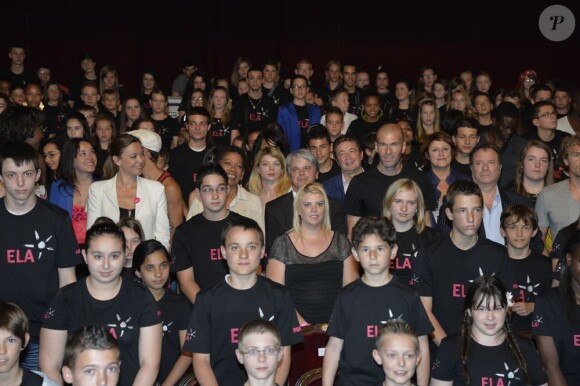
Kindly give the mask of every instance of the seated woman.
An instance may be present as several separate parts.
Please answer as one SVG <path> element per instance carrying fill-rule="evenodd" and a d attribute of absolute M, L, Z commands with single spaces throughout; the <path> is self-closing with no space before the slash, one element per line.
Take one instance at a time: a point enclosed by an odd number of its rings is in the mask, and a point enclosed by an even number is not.
<path fill-rule="evenodd" d="M 288 192 L 291 186 L 291 181 L 286 171 L 286 164 L 284 156 L 277 148 L 271 147 L 266 147 L 257 153 L 249 180 L 248 187 L 249 191 L 259 196 L 263 210 L 267 202 L 271 201 Z"/>
<path fill-rule="evenodd" d="M 119 386 L 140 385 L 152 385 L 159 369 L 163 330 L 154 298 L 148 290 L 137 284 L 121 278 L 125 257 L 125 242 L 123 233 L 115 224 L 101 223 L 88 230 L 86 237 L 86 250 L 82 250 L 89 272 L 88 277 L 60 289 L 47 312 L 40 334 L 40 368 L 52 379 L 62 384 L 63 382 L 60 371 L 62 367 L 68 333 L 86 325 L 105 325 L 118 342 L 123 363 Z"/>
<path fill-rule="evenodd" d="M 243 216 L 254 219 L 264 231 L 265 228 L 264 219 L 264 213 L 258 196 L 246 190 L 240 183 L 243 177 L 247 160 L 245 154 L 237 147 L 230 145 L 229 146 L 217 147 L 214 162 L 218 163 L 225 171 L 228 176 L 228 196 L 226 202 L 226 208 Z M 190 194 L 190 207 L 186 218 L 189 219 L 203 211 L 203 206 L 197 189 Z"/>
<path fill-rule="evenodd" d="M 92 184 L 89 193 L 87 208 L 87 227 L 91 226 L 98 217 L 105 216 L 116 222 L 125 217 L 135 218 L 140 222 L 143 228 L 145 239 L 156 239 L 167 247 L 169 246 L 170 232 L 164 184 L 141 177 L 145 161 L 143 148 L 139 139 L 129 134 L 121 134 L 112 141 L 110 148 L 111 157 L 106 161 L 104 177 L 109 179 Z"/>
<path fill-rule="evenodd" d="M 449 186 L 454 182 L 458 180 L 471 180 L 471 176 L 467 176 L 454 169 L 452 164 L 454 149 L 454 145 L 451 136 L 445 132 L 439 131 L 425 137 L 421 152 L 425 156 L 427 164 L 426 169 L 426 173 L 434 191 L 437 202 L 437 208 L 432 211 L 432 224 L 435 224 L 438 218 L 440 209 Z"/>
<path fill-rule="evenodd" d="M 425 206 L 422 192 L 416 182 L 406 178 L 401 178 L 390 185 L 384 197 L 383 204 L 383 216 L 391 220 L 396 230 L 397 250 L 397 255 L 391 267 L 391 272 L 411 287 L 414 283 L 413 269 L 415 265 L 418 251 L 441 236 L 438 231 L 425 225 Z"/>
<path fill-rule="evenodd" d="M 80 247 L 84 246 L 85 238 L 87 227 L 87 215 L 86 211 L 89 189 L 94 180 L 94 174 L 97 162 L 96 154 L 93 146 L 90 142 L 83 139 L 73 138 L 66 141 L 63 148 L 60 166 L 60 178 L 52 184 L 48 201 L 66 210 L 69 214 L 72 220 L 73 228 Z"/>
<path fill-rule="evenodd" d="M 298 318 L 301 324 L 328 323 L 338 291 L 344 286 L 358 278 L 357 265 L 352 255 L 350 242 L 342 233 L 330 231 L 329 206 L 328 199 L 320 183 L 308 183 L 297 192 L 294 202 L 294 212 L 293 229 L 275 240 L 271 249 L 266 272 L 266 276 L 272 280 L 287 286 L 298 313 Z"/>
<path fill-rule="evenodd" d="M 467 291 L 460 335 L 443 338 L 437 354 L 431 374 L 431 386 L 443 386 L 477 384 L 522 386 L 527 385 L 547 385 L 547 377 L 543 370 L 536 349 L 531 341 L 516 336 L 512 333 L 510 323 L 506 321 L 509 304 L 506 294 L 506 289 L 496 276 L 483 276 L 474 280 Z"/>

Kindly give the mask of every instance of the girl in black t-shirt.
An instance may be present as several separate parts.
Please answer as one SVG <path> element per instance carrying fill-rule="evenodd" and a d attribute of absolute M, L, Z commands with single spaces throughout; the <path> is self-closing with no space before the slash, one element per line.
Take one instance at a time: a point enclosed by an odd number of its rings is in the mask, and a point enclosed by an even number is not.
<path fill-rule="evenodd" d="M 50 306 L 43 316 L 44 320 L 40 335 L 40 367 L 52 379 L 62 384 L 61 370 L 68 333 L 87 325 L 103 325 L 117 339 L 123 364 L 119 385 L 146 384 L 157 376 L 161 356 L 162 326 L 154 299 L 149 292 L 137 284 L 123 279 L 121 275 L 125 258 L 125 238 L 120 228 L 110 223 L 99 223 L 86 232 L 86 249 L 83 254 L 89 273 L 87 278 L 61 288 Z"/>
<path fill-rule="evenodd" d="M 416 262 L 417 253 L 420 249 L 439 237 L 438 231 L 426 226 L 425 219 L 425 206 L 421 190 L 416 182 L 406 178 L 402 178 L 390 185 L 385 194 L 383 202 L 383 215 L 393 222 L 396 232 L 398 250 L 396 258 L 391 261 L 391 272 L 412 287 L 416 279 L 413 274 L 413 269 Z"/>
<path fill-rule="evenodd" d="M 208 134 L 211 138 L 213 144 L 220 146 L 225 145 L 230 145 L 233 139 L 240 136 L 240 131 L 236 128 L 232 128 L 232 105 L 227 88 L 219 86 L 217 86 L 210 92 L 208 103 L 208 110 L 212 119 Z"/>
<path fill-rule="evenodd" d="M 182 355 L 182 348 L 185 341 L 186 333 L 191 306 L 185 297 L 166 290 L 169 278 L 171 261 L 168 251 L 161 243 L 155 240 L 148 240 L 143 242 L 135 249 L 133 257 L 133 273 L 144 284 L 155 299 L 159 308 L 163 325 L 163 335 L 162 354 L 159 374 L 157 378 L 157 383 L 171 385 L 178 384 L 192 363 L 191 356 Z"/>
<path fill-rule="evenodd" d="M 547 378 L 543 371 L 536 351 L 531 341 L 515 337 L 511 330 L 510 323 L 506 323 L 507 311 L 509 304 L 508 294 L 499 278 L 495 276 L 483 276 L 474 280 L 467 292 L 464 305 L 463 319 L 459 335 L 444 338 L 440 346 L 432 368 L 431 386 L 456 385 L 531 385 L 546 385 Z"/>

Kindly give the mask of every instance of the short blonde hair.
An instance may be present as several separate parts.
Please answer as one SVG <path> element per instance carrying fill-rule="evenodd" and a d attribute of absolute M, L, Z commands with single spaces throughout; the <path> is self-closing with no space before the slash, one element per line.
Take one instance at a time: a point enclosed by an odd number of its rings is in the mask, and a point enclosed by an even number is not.
<path fill-rule="evenodd" d="M 324 230 L 330 230 L 331 228 L 330 222 L 329 205 L 329 201 L 327 196 L 323 187 L 320 183 L 315 182 L 309 183 L 300 188 L 296 194 L 293 205 L 293 209 L 294 213 L 293 218 L 293 231 L 297 233 L 300 236 L 302 236 L 301 227 L 301 219 L 299 213 L 300 206 L 306 194 L 319 194 L 323 196 L 324 200 L 324 204 L 325 212 L 321 227 Z"/>
<path fill-rule="evenodd" d="M 414 217 L 415 227 L 418 233 L 421 233 L 425 228 L 425 205 L 423 195 L 421 189 L 415 181 L 405 178 L 401 178 L 390 185 L 383 199 L 383 216 L 392 221 L 392 215 L 390 208 L 397 194 L 404 191 L 410 191 L 415 193 L 417 204 L 417 211 Z"/>

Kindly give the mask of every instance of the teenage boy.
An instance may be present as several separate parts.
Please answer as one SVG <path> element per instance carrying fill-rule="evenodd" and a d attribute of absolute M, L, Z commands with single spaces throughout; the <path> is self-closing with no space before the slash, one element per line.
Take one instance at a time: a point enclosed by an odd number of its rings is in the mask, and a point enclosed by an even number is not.
<path fill-rule="evenodd" d="M 6 258 L 0 259 L 0 293 L 4 301 L 14 302 L 22 308 L 30 322 L 30 342 L 23 358 L 23 367 L 33 369 L 38 368 L 39 334 L 43 316 L 59 288 L 76 281 L 75 266 L 80 263 L 80 252 L 68 213 L 44 200 L 39 200 L 35 194 L 35 185 L 40 177 L 37 152 L 29 145 L 23 142 L 5 143 L 0 153 L 1 175 L 0 179 L 4 184 L 6 196 L 0 199 L 0 228 L 2 232 L 0 239 L 0 253 Z"/>
<path fill-rule="evenodd" d="M 355 115 L 358 115 L 361 109 L 363 102 L 362 98 L 361 91 L 356 85 L 356 77 L 357 69 L 355 63 L 346 63 L 342 65 L 343 88 L 348 92 L 349 106 L 349 112 Z"/>
<path fill-rule="evenodd" d="M 539 140 L 545 143 L 552 150 L 552 155 L 554 172 L 558 172 L 561 166 L 560 158 L 559 156 L 560 146 L 563 140 L 571 134 L 569 134 L 559 130 L 556 130 L 557 126 L 557 114 L 555 106 L 553 105 L 551 101 L 541 101 L 536 103 L 532 107 L 532 124 L 535 128 L 535 131 L 526 136 L 526 139 L 531 140 Z"/>
<path fill-rule="evenodd" d="M 239 328 L 250 320 L 261 319 L 272 322 L 281 333 L 280 343 L 282 356 L 281 362 L 276 371 L 275 380 L 278 385 L 284 385 L 289 372 L 291 345 L 302 342 L 302 336 L 294 306 L 285 287 L 257 274 L 264 251 L 264 238 L 262 230 L 255 221 L 244 217 L 239 217 L 230 220 L 221 233 L 221 255 L 225 260 L 229 268 L 229 275 L 223 276 L 211 289 L 200 292 L 192 312 L 185 340 L 184 350 L 193 353 L 193 366 L 196 378 L 200 384 L 206 386 L 229 385 L 241 385 L 246 378 L 246 374 L 236 361 L 235 350 L 238 346 Z M 258 354 L 258 359 L 264 359 L 262 355 Z M 264 351 L 266 357 L 270 356 Z"/>
<path fill-rule="evenodd" d="M 452 167 L 467 176 L 471 176 L 472 174 L 470 166 L 470 155 L 473 150 L 480 140 L 478 128 L 479 124 L 474 118 L 465 117 L 456 122 L 453 135 L 452 140 L 457 149 L 456 155 L 452 161 Z"/>
<path fill-rule="evenodd" d="M 29 83 L 33 83 L 38 82 L 36 75 L 32 72 L 25 69 L 24 62 L 26 58 L 26 53 L 24 47 L 14 43 L 9 50 L 8 56 L 11 62 L 10 67 L 0 73 L 0 79 L 4 79 L 9 81 L 12 87 L 19 87 L 24 88 Z"/>
<path fill-rule="evenodd" d="M 482 135 L 492 128 L 493 124 L 492 115 L 492 106 L 490 96 L 486 93 L 478 91 L 475 91 L 472 98 L 476 113 L 477 117 L 478 125 L 478 131 Z"/>
<path fill-rule="evenodd" d="M 290 100 L 289 93 L 278 83 L 279 79 L 279 62 L 273 59 L 267 59 L 262 65 L 262 70 L 264 79 L 262 87 L 265 94 L 272 99 L 273 103 L 277 105 L 288 103 Z"/>
<path fill-rule="evenodd" d="M 201 290 L 208 289 L 221 280 L 227 273 L 227 268 L 220 250 L 220 241 L 219 236 L 224 226 L 233 219 L 241 216 L 227 209 L 226 204 L 228 193 L 228 178 L 226 172 L 218 165 L 211 163 L 199 169 L 197 191 L 203 206 L 203 211 L 179 226 L 174 232 L 171 253 L 173 258 L 172 271 L 176 273 L 181 291 L 189 300 L 194 305 L 197 293 Z"/>
<path fill-rule="evenodd" d="M 248 71 L 246 80 L 248 84 L 248 92 L 240 96 L 232 113 L 233 117 L 232 127 L 238 129 L 242 134 L 246 134 L 253 130 L 257 130 L 262 131 L 270 123 L 276 122 L 277 106 L 272 98 L 265 93 L 263 89 L 264 78 L 262 70 L 256 67 L 252 67 Z"/>
<path fill-rule="evenodd" d="M 102 102 L 104 109 L 108 112 L 113 115 L 116 119 L 119 113 L 120 101 L 120 93 L 116 90 L 111 89 L 107 89 L 102 92 Z"/>
<path fill-rule="evenodd" d="M 317 106 L 306 103 L 306 96 L 309 90 L 308 81 L 303 75 L 296 75 L 291 82 L 290 92 L 293 98 L 292 102 L 280 106 L 278 113 L 277 122 L 283 129 L 289 143 L 289 148 L 291 152 L 307 146 L 307 137 L 306 133 L 309 127 L 314 124 L 320 122 L 321 116 L 320 110 Z"/>
<path fill-rule="evenodd" d="M 328 130 L 331 140 L 331 144 L 342 134 L 346 133 L 346 129 L 344 129 L 346 124 L 345 119 L 345 115 L 339 107 L 331 106 L 326 110 L 326 114 L 321 118 L 321 122 Z M 350 124 L 350 122 L 347 123 Z"/>
<path fill-rule="evenodd" d="M 19 362 L 20 355 L 27 345 L 30 337 L 28 332 L 29 326 L 28 320 L 21 308 L 14 304 L 10 303 L 5 303 L 0 301 L 0 385 L 45 386 L 57 386 L 58 384 L 50 380 L 42 373 L 36 371 L 32 371 L 20 367 Z"/>
<path fill-rule="evenodd" d="M 207 135 L 209 127 L 210 115 L 206 109 L 201 107 L 193 107 L 186 114 L 185 124 L 188 136 L 187 142 L 174 148 L 170 153 L 169 172 L 180 186 L 182 193 L 182 197 L 188 197 L 195 187 L 197 173 L 202 164 L 204 158 L 207 151 Z"/>
<path fill-rule="evenodd" d="M 86 326 L 81 328 L 69 335 L 65 349 L 62 373 L 65 382 L 74 386 L 91 386 L 95 385 L 104 386 L 116 386 L 118 382 L 121 368 L 121 362 L 120 353 L 117 342 L 104 326 Z"/>
<path fill-rule="evenodd" d="M 538 218 L 533 209 L 523 205 L 514 205 L 505 209 L 501 216 L 501 233 L 506 239 L 506 244 L 511 263 L 518 287 L 513 293 L 513 299 L 515 303 L 512 307 L 511 324 L 514 332 L 530 332 L 532 325 L 532 314 L 534 310 L 536 296 L 540 295 L 551 288 L 552 269 L 550 261 L 540 253 L 530 249 L 530 241 L 536 234 L 538 230 Z"/>
<path fill-rule="evenodd" d="M 364 271 L 364 276 L 344 288 L 337 296 L 327 333 L 330 337 L 324 354 L 322 385 L 327 386 L 333 385 L 337 370 L 340 370 L 339 385 L 380 385 L 385 379 L 384 371 L 375 364 L 372 354 L 379 327 L 392 319 L 402 319 L 408 322 L 419 337 L 420 352 L 423 358 L 418 370 L 417 378 L 419 385 L 426 386 L 429 381 L 429 354 L 428 335 L 434 330 L 417 294 L 404 283 L 397 280 L 389 270 L 391 262 L 396 256 L 397 250 L 395 228 L 389 220 L 383 217 L 363 217 L 354 227 L 352 233 L 352 252 Z"/>
<path fill-rule="evenodd" d="M 445 336 L 458 333 L 462 318 L 465 294 L 469 285 L 475 278 L 485 275 L 494 275 L 499 277 L 507 289 L 517 288 L 513 273 L 505 247 L 477 234 L 482 222 L 483 212 L 483 195 L 478 185 L 473 182 L 461 180 L 453 183 L 449 188 L 445 198 L 446 202 L 445 214 L 452 223 L 452 231 L 419 251 L 413 280 L 435 330 L 432 337 L 433 343 L 438 346 Z"/>
<path fill-rule="evenodd" d="M 71 84 L 71 102 L 70 100 L 71 107 L 76 106 L 78 107 L 82 102 L 80 98 L 81 90 L 82 87 L 85 83 L 90 82 L 94 83 L 98 82 L 98 77 L 96 71 L 96 64 L 93 54 L 84 52 L 79 56 L 79 61 L 83 74 Z"/>
<path fill-rule="evenodd" d="M 340 169 L 336 162 L 331 158 L 332 148 L 332 144 L 328 130 L 322 124 L 315 124 L 310 127 L 307 132 L 307 147 L 311 154 L 317 158 L 319 169 L 317 181 L 322 184 L 331 178 L 339 174 L 340 174 Z"/>
<path fill-rule="evenodd" d="M 275 386 L 275 376 L 276 370 L 282 358 L 283 354 L 281 350 L 280 335 L 276 328 L 271 322 L 262 319 L 258 319 L 247 323 L 240 329 L 238 337 L 238 347 L 235 352 L 239 363 L 243 365 L 246 371 L 248 377 L 247 386 Z"/>

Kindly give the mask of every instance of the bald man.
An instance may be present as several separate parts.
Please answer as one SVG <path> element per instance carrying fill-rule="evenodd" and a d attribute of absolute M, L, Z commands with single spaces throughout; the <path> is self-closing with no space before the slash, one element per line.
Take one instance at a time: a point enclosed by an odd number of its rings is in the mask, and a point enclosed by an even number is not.
<path fill-rule="evenodd" d="M 403 132 L 400 126 L 393 124 L 385 124 L 378 129 L 375 145 L 380 161 L 376 168 L 369 169 L 353 178 L 347 191 L 344 204 L 344 209 L 347 214 L 348 231 L 350 236 L 353 227 L 361 217 L 370 215 L 381 216 L 383 211 L 382 204 L 384 195 L 391 184 L 401 178 L 408 178 L 418 183 L 424 197 L 426 212 L 429 212 L 436 207 L 436 202 L 432 187 L 426 176 L 410 165 L 404 164 L 402 157 L 405 147 Z M 430 219 L 430 214 L 426 213 L 426 219 Z"/>

